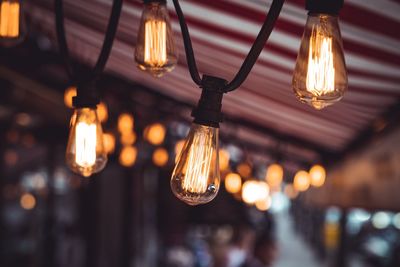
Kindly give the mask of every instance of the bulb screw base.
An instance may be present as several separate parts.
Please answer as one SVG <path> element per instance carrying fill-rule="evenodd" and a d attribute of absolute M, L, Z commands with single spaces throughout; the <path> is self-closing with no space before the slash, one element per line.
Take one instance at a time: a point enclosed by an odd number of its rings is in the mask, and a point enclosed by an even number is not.
<path fill-rule="evenodd" d="M 95 89 L 92 85 L 82 85 L 82 84 L 77 86 L 77 96 L 73 97 L 72 101 L 74 108 L 96 108 L 100 101 Z"/>
<path fill-rule="evenodd" d="M 222 105 L 222 100 L 224 92 L 223 88 L 225 87 L 228 82 L 226 80 L 216 77 L 205 75 L 203 75 L 201 85 L 202 91 L 200 99 L 196 108 L 194 108 L 191 115 L 194 117 L 194 123 L 198 124 L 212 127 L 219 128 L 219 123 L 223 121 L 223 115 L 221 111 Z"/>
<path fill-rule="evenodd" d="M 306 10 L 307 10 L 311 13 L 321 13 L 333 15 L 338 15 L 340 10 L 343 6 L 344 2 L 344 0 L 306 0 Z"/>

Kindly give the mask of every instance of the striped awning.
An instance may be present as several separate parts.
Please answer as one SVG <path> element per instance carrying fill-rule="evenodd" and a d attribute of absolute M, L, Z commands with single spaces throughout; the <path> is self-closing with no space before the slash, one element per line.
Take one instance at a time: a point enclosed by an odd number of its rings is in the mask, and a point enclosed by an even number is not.
<path fill-rule="evenodd" d="M 349 89 L 342 101 L 321 111 L 317 111 L 299 102 L 292 92 L 291 80 L 302 33 L 308 12 L 304 9 L 304 0 L 287 0 L 284 6 L 276 27 L 252 72 L 242 87 L 224 97 L 223 108 L 224 112 L 233 117 L 250 121 L 262 126 L 267 126 L 285 134 L 296 136 L 332 151 L 340 151 L 385 110 L 400 99 L 400 2 L 393 0 L 346 0 L 340 15 L 340 24 L 344 43 L 346 60 L 349 76 Z M 272 0 L 214 0 L 210 1 L 182 0 L 181 5 L 187 20 L 200 72 L 224 78 L 228 80 L 232 79 L 248 52 L 259 30 Z M 158 79 L 140 71 L 135 66 L 133 55 L 142 7 L 141 1 L 125 1 L 115 43 L 107 66 L 107 70 L 158 90 L 179 100 L 191 103 L 197 102 L 200 92 L 191 79 L 187 69 L 180 29 L 172 4 L 168 3 L 180 57 L 178 65 L 174 71 Z M 97 57 L 104 38 L 104 32 L 112 4 L 112 0 L 65 0 L 67 38 L 73 56 L 85 63 L 93 64 Z M 29 3 L 28 10 L 32 24 L 55 40 L 53 0 L 34 0 Z"/>

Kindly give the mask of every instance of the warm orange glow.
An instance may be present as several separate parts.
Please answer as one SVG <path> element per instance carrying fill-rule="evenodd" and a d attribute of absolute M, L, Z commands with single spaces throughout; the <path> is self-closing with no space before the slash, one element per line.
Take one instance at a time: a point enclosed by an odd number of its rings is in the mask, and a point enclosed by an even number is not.
<path fill-rule="evenodd" d="M 284 189 L 284 192 L 287 197 L 291 199 L 295 199 L 298 196 L 299 192 L 294 188 L 293 184 L 287 184 Z"/>
<path fill-rule="evenodd" d="M 118 120 L 118 129 L 120 133 L 124 133 L 131 132 L 133 131 L 134 123 L 134 119 L 132 115 L 127 113 L 123 113 L 119 115 Z"/>
<path fill-rule="evenodd" d="M 26 210 L 30 210 L 34 208 L 36 205 L 36 200 L 34 196 L 32 194 L 28 193 L 24 193 L 21 197 L 20 200 L 20 204 L 22 208 Z"/>
<path fill-rule="evenodd" d="M 311 185 L 315 187 L 321 187 L 325 182 L 326 176 L 326 172 L 323 166 L 319 165 L 313 165 L 309 172 L 311 180 Z"/>
<path fill-rule="evenodd" d="M 301 170 L 296 173 L 293 184 L 295 189 L 300 192 L 305 191 L 309 188 L 310 184 L 310 178 L 309 173 L 303 170 Z"/>
<path fill-rule="evenodd" d="M 242 185 L 242 181 L 240 175 L 236 173 L 230 173 L 226 175 L 225 180 L 225 187 L 226 191 L 232 194 L 234 194 L 240 192 Z"/>
<path fill-rule="evenodd" d="M 267 183 L 262 181 L 250 180 L 244 183 L 242 187 L 242 198 L 245 203 L 250 204 L 254 204 L 258 201 L 265 199 L 269 196 L 269 187 Z"/>
<path fill-rule="evenodd" d="M 164 148 L 157 148 L 153 153 L 152 159 L 154 164 L 159 167 L 162 167 L 166 165 L 168 161 L 169 157 L 168 151 Z"/>
<path fill-rule="evenodd" d="M 306 86 L 307 90 L 315 96 L 319 96 L 331 93 L 335 90 L 335 77 L 334 60 L 332 48 L 332 38 L 326 36 L 323 30 L 319 27 L 313 27 L 311 36 L 310 38 L 309 51 L 308 68 L 306 80 Z"/>
<path fill-rule="evenodd" d="M 224 171 L 228 169 L 229 167 L 229 163 L 230 157 L 229 152 L 223 149 L 220 149 L 219 152 L 219 165 L 220 171 Z"/>
<path fill-rule="evenodd" d="M 284 172 L 282 166 L 278 164 L 271 164 L 268 168 L 266 174 L 266 180 L 268 184 L 272 187 L 278 187 L 282 184 Z"/>
<path fill-rule="evenodd" d="M 19 26 L 20 20 L 20 6 L 19 2 L 15 1 L 2 1 L 1 5 L 0 18 L 0 36 L 2 37 L 15 38 L 19 36 L 20 32 L 20 24 Z"/>
<path fill-rule="evenodd" d="M 256 201 L 255 204 L 256 208 L 261 211 L 266 211 L 271 207 L 272 201 L 271 197 L 269 196 L 265 197 L 267 198 L 261 199 Z"/>
<path fill-rule="evenodd" d="M 258 197 L 257 195 L 258 191 L 258 182 L 253 180 L 245 181 L 242 187 L 242 198 L 245 203 L 249 204 L 253 204 L 257 201 Z"/>
<path fill-rule="evenodd" d="M 112 154 L 114 152 L 115 148 L 115 138 L 113 134 L 109 133 L 104 133 L 103 136 L 104 147 L 107 154 Z"/>
<path fill-rule="evenodd" d="M 182 150 L 183 147 L 185 143 L 185 140 L 184 139 L 179 141 L 175 144 L 175 162 L 177 162 L 179 155 Z"/>
<path fill-rule="evenodd" d="M 252 173 L 252 169 L 250 165 L 247 163 L 242 163 L 238 165 L 236 169 L 237 169 L 237 172 L 242 176 L 240 177 L 248 178 L 250 177 Z"/>
<path fill-rule="evenodd" d="M 133 166 L 136 160 L 137 156 L 137 150 L 135 147 L 131 146 L 125 146 L 127 147 L 123 147 L 120 153 L 119 158 L 119 163 L 123 166 L 128 167 Z"/>
<path fill-rule="evenodd" d="M 75 86 L 71 86 L 67 88 L 64 93 L 64 102 L 65 106 L 69 108 L 73 108 L 72 98 L 77 95 L 77 90 Z"/>
<path fill-rule="evenodd" d="M 167 63 L 167 45 L 166 34 L 167 30 L 165 21 L 157 20 L 150 20 L 145 22 L 145 31 L 144 54 L 144 59 L 145 63 L 153 67 L 161 67 Z"/>
<path fill-rule="evenodd" d="M 98 118 L 102 124 L 103 123 L 106 122 L 108 118 L 108 110 L 107 106 L 104 102 L 100 102 L 100 103 L 97 107 L 97 114 Z"/>
<path fill-rule="evenodd" d="M 126 132 L 121 134 L 120 139 L 120 143 L 125 146 L 129 146 L 134 144 L 136 141 L 137 137 L 135 132 L 131 131 L 130 132 Z"/>
<path fill-rule="evenodd" d="M 146 127 L 144 131 L 144 137 L 149 143 L 154 145 L 158 145 L 162 144 L 165 138 L 166 132 L 166 128 L 160 123 L 155 123 Z"/>

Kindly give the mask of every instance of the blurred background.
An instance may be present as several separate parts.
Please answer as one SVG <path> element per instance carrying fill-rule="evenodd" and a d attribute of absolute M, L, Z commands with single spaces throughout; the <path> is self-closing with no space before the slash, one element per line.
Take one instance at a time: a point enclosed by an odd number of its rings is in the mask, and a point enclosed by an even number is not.
<path fill-rule="evenodd" d="M 399 267 L 400 263 L 400 52 L 400 2 L 393 0 L 346 0 L 340 18 L 349 77 L 349 89 L 342 101 L 322 111 L 316 111 L 298 102 L 291 89 L 291 77 L 307 15 L 303 1 L 291 0 L 286 1 L 277 25 L 251 74 L 239 90 L 226 95 L 223 104 L 225 119 L 220 128 L 220 150 L 221 188 L 216 198 L 208 204 L 191 207 L 174 197 L 169 184 L 176 157 L 181 149 L 191 123 L 190 113 L 201 92 L 192 82 L 188 72 L 178 23 L 172 4 L 168 3 L 179 59 L 176 69 L 159 79 L 137 70 L 133 58 L 142 5 L 141 1 L 125 0 L 113 49 L 105 71 L 96 83 L 102 101 L 96 110 L 106 136 L 104 140 L 109 159 L 104 171 L 86 178 L 72 173 L 66 166 L 64 158 L 72 109 L 72 98 L 77 90 L 69 81 L 58 51 L 55 33 L 53 0 L 28 0 L 24 3 L 27 35 L 24 42 L 12 48 L 0 48 L 0 178 L 0 266 L 33 267 L 43 266 L 96 267 L 106 266 L 247 267 L 273 266 L 280 267 Z M 188 22 L 200 71 L 229 79 L 235 74 L 262 24 L 269 1 L 254 0 L 248 1 L 231 0 L 203 1 L 188 0 L 181 3 Z M 84 73 L 95 63 L 102 44 L 112 0 L 64 0 L 67 37 L 74 63 Z"/>

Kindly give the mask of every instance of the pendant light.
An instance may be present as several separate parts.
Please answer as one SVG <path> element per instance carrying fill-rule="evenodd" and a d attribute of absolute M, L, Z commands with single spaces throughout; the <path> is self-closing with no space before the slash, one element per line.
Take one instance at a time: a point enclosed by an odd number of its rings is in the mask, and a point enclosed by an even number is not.
<path fill-rule="evenodd" d="M 220 185 L 219 152 L 218 138 L 219 132 L 219 123 L 222 122 L 222 115 L 221 111 L 223 94 L 237 89 L 245 80 L 250 72 L 270 35 L 281 10 L 284 0 L 274 0 L 271 6 L 268 14 L 257 38 L 250 51 L 236 75 L 230 83 L 222 78 L 206 75 L 200 76 L 196 63 L 192 46 L 188 28 L 178 0 L 173 1 L 180 25 L 186 53 L 186 57 L 190 73 L 192 79 L 202 90 L 201 96 L 197 106 L 192 112 L 193 122 L 172 174 L 170 183 L 172 191 L 176 197 L 190 205 L 195 205 L 207 203 L 214 199 L 218 192 Z"/>
<path fill-rule="evenodd" d="M 306 4 L 306 8 L 309 12 L 297 59 L 292 82 L 293 89 L 296 95 L 302 102 L 306 103 L 319 110 L 333 104 L 341 99 L 347 89 L 348 81 L 343 49 L 343 45 L 338 22 L 338 14 L 343 4 L 343 0 L 319 1 L 321 0 L 307 0 Z"/>
<path fill-rule="evenodd" d="M 11 47 L 16 45 L 22 42 L 26 36 L 26 25 L 23 4 L 21 0 L 2 0 L 0 3 L 0 45 L 6 47 Z"/>
<path fill-rule="evenodd" d="M 140 69 L 147 72 L 156 77 L 162 77 L 165 73 L 173 70 L 177 62 L 178 56 L 176 48 L 172 29 L 168 12 L 166 5 L 166 0 L 144 0 L 144 6 L 135 48 L 135 60 L 139 68 Z"/>
<path fill-rule="evenodd" d="M 99 102 L 93 95 L 85 93 L 89 89 L 83 90 L 78 86 L 78 94 L 73 99 L 73 105 L 75 109 L 72 119 L 66 153 L 66 162 L 69 168 L 76 173 L 80 174 L 87 177 L 102 170 L 105 166 L 107 161 L 107 153 L 104 144 L 104 138 L 101 124 L 97 114 L 97 106 Z"/>

